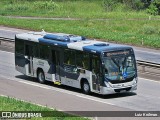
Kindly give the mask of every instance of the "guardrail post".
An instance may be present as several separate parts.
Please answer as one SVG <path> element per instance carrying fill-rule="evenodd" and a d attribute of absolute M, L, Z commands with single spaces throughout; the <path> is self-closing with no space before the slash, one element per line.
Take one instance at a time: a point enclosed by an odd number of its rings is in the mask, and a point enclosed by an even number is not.
<path fill-rule="evenodd" d="M 142 66 L 142 72 L 145 72 L 145 66 Z"/>

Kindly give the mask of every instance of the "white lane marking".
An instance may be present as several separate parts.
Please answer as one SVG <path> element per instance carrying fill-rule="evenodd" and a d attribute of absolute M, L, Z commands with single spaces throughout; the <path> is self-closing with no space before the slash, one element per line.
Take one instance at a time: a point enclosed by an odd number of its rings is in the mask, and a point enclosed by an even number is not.
<path fill-rule="evenodd" d="M 139 50 L 134 50 L 137 51 L 147 53 L 151 54 L 155 54 L 160 55 L 160 53 L 151 52 L 147 51 Z"/>
<path fill-rule="evenodd" d="M 14 53 L 1 50 L 0 51 L 1 52 L 10 54 L 14 54 Z"/>
<path fill-rule="evenodd" d="M 138 77 L 140 79 L 146 80 L 151 82 L 160 83 L 160 81 L 157 81 L 149 79 Z"/>
<path fill-rule="evenodd" d="M 9 80 L 15 81 L 26 84 L 34 86 L 45 89 L 52 90 L 59 92 L 68 94 L 82 98 L 90 100 L 97 102 L 104 103 L 102 104 L 114 105 L 114 106 L 116 105 L 108 102 L 105 102 L 100 100 L 92 99 L 94 98 L 89 98 L 90 96 L 85 95 L 87 96 L 77 95 L 77 93 L 72 93 L 61 89 L 61 90 L 57 88 L 48 88 L 50 87 L 40 85 L 35 83 L 30 82 L 26 81 L 28 82 L 24 81 L 22 81 L 11 78 L 8 77 L 7 79 L 5 75 L 5 77 L 1 75 L 0 77 L 2 77 Z"/>
<path fill-rule="evenodd" d="M 111 103 L 110 103 L 98 100 L 91 98 L 90 98 L 86 96 L 78 95 L 74 95 L 81 98 L 83 98 L 94 101 L 102 103 L 112 105 L 116 105 Z"/>
<path fill-rule="evenodd" d="M 98 100 L 91 98 L 87 97 L 87 95 L 85 96 L 80 95 L 67 92 L 67 91 L 56 89 L 49 88 L 38 84 L 33 83 L 29 83 L 25 81 L 19 81 L 19 82 L 27 84 L 38 87 L 46 89 L 48 89 L 60 92 L 64 93 L 64 92 L 68 94 L 73 95 L 78 97 L 83 98 L 94 101 L 102 103 L 112 105 L 116 105 L 111 103 L 110 103 Z"/>

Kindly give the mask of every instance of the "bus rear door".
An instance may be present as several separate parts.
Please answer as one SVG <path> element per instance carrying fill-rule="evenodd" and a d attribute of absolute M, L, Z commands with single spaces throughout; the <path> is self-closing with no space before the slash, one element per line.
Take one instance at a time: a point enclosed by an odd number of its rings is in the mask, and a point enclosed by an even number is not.
<path fill-rule="evenodd" d="M 25 44 L 25 51 L 26 65 L 26 75 L 33 76 L 33 46 L 29 44 Z"/>
<path fill-rule="evenodd" d="M 54 78 L 53 76 L 53 81 L 56 82 L 58 81 L 59 83 L 61 81 L 60 74 L 60 60 L 61 62 L 60 57 L 60 51 L 58 50 L 52 50 L 52 72 L 53 70 L 52 74 L 56 76 Z"/>

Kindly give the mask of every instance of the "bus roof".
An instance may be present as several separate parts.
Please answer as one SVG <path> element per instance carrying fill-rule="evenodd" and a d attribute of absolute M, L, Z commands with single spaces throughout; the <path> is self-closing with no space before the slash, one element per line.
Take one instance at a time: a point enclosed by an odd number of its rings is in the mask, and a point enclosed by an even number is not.
<path fill-rule="evenodd" d="M 94 53 L 100 53 L 109 51 L 118 50 L 127 49 L 131 49 L 131 47 L 124 45 L 110 44 L 106 42 L 91 40 L 83 38 L 85 37 L 68 34 L 60 33 L 47 33 L 43 31 L 41 32 L 31 32 L 19 34 L 16 34 L 16 38 L 23 40 L 31 41 L 36 42 L 42 43 L 50 45 L 59 46 L 66 48 L 68 48 L 78 50 Z"/>

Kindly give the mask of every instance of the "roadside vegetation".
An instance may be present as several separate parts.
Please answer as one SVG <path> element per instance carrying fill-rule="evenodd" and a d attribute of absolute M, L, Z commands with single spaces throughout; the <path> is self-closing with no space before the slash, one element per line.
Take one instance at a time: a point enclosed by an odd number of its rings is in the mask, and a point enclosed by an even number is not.
<path fill-rule="evenodd" d="M 29 16 L 50 17 L 61 17 L 82 18 L 114 18 L 118 19 L 133 18 L 148 18 L 149 15 L 157 15 L 159 14 L 159 10 L 160 2 L 159 0 L 154 0 L 158 2 L 155 3 L 155 2 L 151 4 L 150 2 L 147 3 L 147 1 L 151 1 L 152 0 L 44 0 L 1 0 L 0 3 L 0 15 L 4 15 L 4 16 L 8 15 L 23 16 Z M 157 18 L 157 16 L 152 17 Z M 140 2 L 143 1 L 145 2 Z"/>
<path fill-rule="evenodd" d="M 0 25 L 10 26 L 19 28 L 39 31 L 43 29 L 48 32 L 60 32 L 81 35 L 88 37 L 88 38 L 99 39 L 111 42 L 127 44 L 139 46 L 149 47 L 159 49 L 160 47 L 160 15 L 159 17 L 160 11 L 160 0 L 155 0 L 151 2 L 151 0 L 45 0 L 47 1 L 39 0 L 0 0 Z M 73 18 L 80 18 L 80 20 L 73 20 L 69 21 L 65 20 L 37 20 L 8 18 L 4 16 L 30 16 L 45 17 L 43 18 L 50 17 Z"/>
<path fill-rule="evenodd" d="M 24 29 L 40 31 L 43 29 L 48 32 L 60 32 L 74 34 L 85 36 L 89 38 L 96 39 L 101 39 L 105 41 L 111 42 L 128 44 L 133 45 L 150 47 L 155 48 L 160 48 L 160 26 L 159 21 L 153 20 L 142 20 L 138 21 L 130 20 L 116 20 L 102 21 L 82 20 L 77 20 L 79 21 L 74 20 L 70 21 L 60 20 L 38 20 L 20 19 L 8 18 L 4 17 L 0 17 L 0 25 L 10 26 Z"/>
<path fill-rule="evenodd" d="M 24 112 L 32 112 L 36 111 L 38 112 L 42 111 L 42 115 L 44 111 L 45 112 L 47 113 L 44 115 L 48 115 L 46 114 L 50 113 L 49 115 L 53 114 L 55 116 L 62 116 L 60 117 L 45 117 L 45 119 L 46 120 L 87 120 L 87 119 L 80 117 L 78 117 L 71 115 L 55 110 L 45 107 L 40 106 L 26 102 L 12 98 L 8 97 L 0 96 L 0 101 L 1 105 L 0 107 L 0 111 L 10 111 L 17 112 L 15 111 Z M 31 118 L 34 120 L 44 119 L 44 118 Z M 51 113 L 52 112 L 54 113 Z"/>

